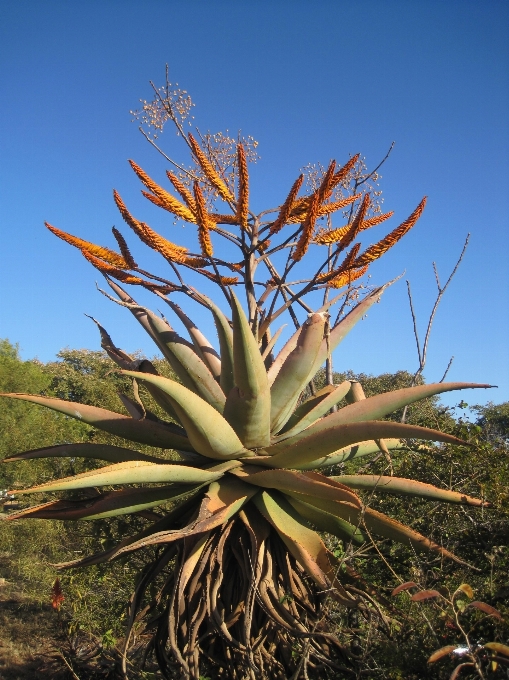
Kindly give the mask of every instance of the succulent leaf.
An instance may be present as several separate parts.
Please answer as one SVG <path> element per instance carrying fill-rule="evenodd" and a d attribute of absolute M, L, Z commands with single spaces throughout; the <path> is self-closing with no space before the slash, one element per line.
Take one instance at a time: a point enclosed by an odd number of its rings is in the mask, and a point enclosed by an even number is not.
<path fill-rule="evenodd" d="M 299 514 L 314 525 L 319 531 L 323 531 L 334 535 L 343 540 L 360 545 L 366 541 L 366 538 L 360 529 L 346 521 L 332 514 L 290 496 L 286 496 L 289 502 Z"/>
<path fill-rule="evenodd" d="M 122 371 L 122 373 L 153 384 L 169 396 L 180 420 L 183 424 L 192 445 L 197 452 L 206 457 L 222 460 L 235 458 L 248 453 L 233 429 L 221 414 L 199 396 L 187 388 L 167 378 L 130 371 Z"/>
<path fill-rule="evenodd" d="M 201 484 L 211 482 L 223 475 L 223 471 L 209 471 L 183 465 L 175 465 L 170 463 L 160 464 L 144 461 L 128 461 L 123 463 L 119 463 L 46 483 L 26 489 L 16 489 L 9 493 L 20 494 L 81 489 L 85 488 L 123 484 L 130 484 L 171 482 L 179 484 Z"/>
<path fill-rule="evenodd" d="M 251 330 L 249 323 L 239 302 L 232 292 L 233 347 L 234 351 L 234 374 L 235 386 L 228 395 L 224 412 L 225 417 L 237 433 L 246 448 L 252 449 L 267 446 L 270 442 L 270 412 L 271 406 L 270 391 L 265 366 L 259 350 L 258 344 Z"/>
<path fill-rule="evenodd" d="M 8 519 L 32 518 L 62 520 L 90 520 L 134 513 L 161 505 L 169 500 L 175 500 L 198 489 L 200 485 L 172 484 L 174 485 L 152 488 L 131 488 L 108 492 L 100 494 L 90 499 L 74 501 L 70 500 L 59 500 L 32 507 L 9 515 Z"/>
<path fill-rule="evenodd" d="M 147 420 L 138 420 L 101 408 L 53 398 L 24 394 L 3 394 L 2 396 L 36 403 L 118 436 L 137 442 L 160 448 L 194 451 L 191 443 L 188 438 L 173 433 L 169 428 L 162 424 Z M 136 373 L 136 376 L 144 375 Z"/>
<path fill-rule="evenodd" d="M 300 433 L 325 415 L 330 409 L 344 398 L 350 388 L 350 381 L 345 381 L 338 385 L 329 385 L 318 392 L 312 397 L 307 400 L 296 409 L 283 430 L 274 440 L 276 442 L 282 441 Z"/>
<path fill-rule="evenodd" d="M 284 426 L 294 410 L 301 393 L 314 374 L 313 369 L 320 346 L 323 339 L 326 317 L 322 314 L 311 314 L 305 324 L 302 331 L 299 335 L 297 345 L 284 362 L 270 389 L 271 399 L 271 429 L 275 434 Z"/>
<path fill-rule="evenodd" d="M 479 499 L 467 495 L 460 492 L 439 488 L 432 485 L 409 479 L 388 476 L 376 475 L 343 475 L 341 476 L 331 476 L 329 478 L 355 489 L 364 489 L 405 496 L 428 498 L 432 500 L 438 500 L 453 503 L 457 503 L 481 507 L 488 504 Z"/>
<path fill-rule="evenodd" d="M 348 446 L 338 450 L 321 458 L 304 463 L 296 465 L 296 469 L 303 470 L 310 470 L 327 467 L 375 453 L 380 451 L 379 445 L 373 440 L 358 443 L 352 446 Z M 388 450 L 407 448 L 407 445 L 399 439 L 385 439 L 384 442 Z"/>
<path fill-rule="evenodd" d="M 94 459 L 110 461 L 114 463 L 132 461 L 136 460 L 157 463 L 166 462 L 162 458 L 148 455 L 132 450 L 110 445 L 103 444 L 83 443 L 75 444 L 64 444 L 52 447 L 37 449 L 12 455 L 3 459 L 3 462 L 9 462 L 21 460 L 55 457 L 82 457 L 86 459 Z"/>
<path fill-rule="evenodd" d="M 265 453 L 271 456 L 267 461 L 267 465 L 274 467 L 295 468 L 318 458 L 335 452 L 344 447 L 371 439 L 392 438 L 417 438 L 456 444 L 467 445 L 463 440 L 436 430 L 412 425 L 383 421 L 365 421 L 357 423 L 349 423 L 330 426 L 328 420 L 329 416 L 293 438 L 266 448 Z"/>

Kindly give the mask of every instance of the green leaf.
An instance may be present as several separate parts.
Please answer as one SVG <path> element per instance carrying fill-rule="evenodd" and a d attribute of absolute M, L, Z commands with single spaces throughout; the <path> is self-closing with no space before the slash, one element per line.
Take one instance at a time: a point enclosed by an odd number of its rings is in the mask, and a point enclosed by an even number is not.
<path fill-rule="evenodd" d="M 192 289 L 195 294 L 198 301 L 199 301 L 210 310 L 213 316 L 219 341 L 221 360 L 221 368 L 220 385 L 225 395 L 228 395 L 235 385 L 234 381 L 233 366 L 234 362 L 233 355 L 233 332 L 229 321 L 217 305 L 206 296 Z"/>
<path fill-rule="evenodd" d="M 212 345 L 198 328 L 177 304 L 165 297 L 167 296 L 159 295 L 171 308 L 175 312 L 186 328 L 192 341 L 196 352 L 210 371 L 216 381 L 219 381 L 221 373 L 221 359 Z"/>
<path fill-rule="evenodd" d="M 327 358 L 328 354 L 333 352 L 334 350 L 358 322 L 364 317 L 371 306 L 378 301 L 383 293 L 394 282 L 391 281 L 378 288 L 368 295 L 359 303 L 340 321 L 331 329 L 328 340 L 325 338 L 322 342 L 314 365 L 313 374 L 314 375 Z"/>
<path fill-rule="evenodd" d="M 109 485 L 171 482 L 181 484 L 201 484 L 211 482 L 222 476 L 223 471 L 209 471 L 183 465 L 165 464 L 158 464 L 142 461 L 129 461 L 86 472 L 21 490 L 16 489 L 8 493 L 17 494 L 70 490 Z"/>
<path fill-rule="evenodd" d="M 294 410 L 301 393 L 313 375 L 312 371 L 324 333 L 325 319 L 324 314 L 311 314 L 304 325 L 298 339 L 297 345 L 284 362 L 274 381 L 270 390 L 271 394 L 271 431 L 277 433 L 285 424 Z"/>
<path fill-rule="evenodd" d="M 464 441 L 455 437 L 436 430 L 405 424 L 383 421 L 368 421 L 330 426 L 330 415 L 298 435 L 281 443 L 266 448 L 265 452 L 272 457 L 265 463 L 271 467 L 294 468 L 327 455 L 349 445 L 372 439 L 390 438 L 395 437 L 424 439 L 466 445 Z"/>
<path fill-rule="evenodd" d="M 378 444 L 373 440 L 371 440 L 342 448 L 328 455 L 306 463 L 296 465 L 296 469 L 308 470 L 327 467 L 375 453 L 380 451 Z M 384 441 L 389 451 L 390 450 L 406 448 L 408 446 L 399 439 L 385 439 Z"/>
<path fill-rule="evenodd" d="M 0 396 L 18 399 L 38 404 L 59 412 L 110 433 L 130 440 L 156 447 L 162 448 L 181 449 L 185 451 L 194 451 L 192 445 L 188 438 L 175 434 L 168 428 L 162 424 L 147 420 L 138 420 L 101 408 L 53 398 L 24 394 L 4 394 Z M 134 376 L 144 376 L 144 374 L 135 373 Z"/>
<path fill-rule="evenodd" d="M 88 459 L 95 459 L 111 461 L 115 463 L 136 460 L 158 463 L 166 462 L 163 459 L 153 456 L 146 455 L 136 451 L 114 446 L 103 444 L 81 443 L 75 444 L 64 444 L 47 448 L 42 448 L 12 455 L 3 459 L 5 463 L 20 460 L 55 457 L 82 457 Z"/>
<path fill-rule="evenodd" d="M 215 380 L 211 372 L 197 354 L 191 344 L 182 338 L 162 319 L 147 310 L 148 318 L 150 324 L 159 341 L 160 345 L 166 348 L 165 355 L 176 374 L 184 386 L 196 393 L 222 414 L 226 399 L 222 390 Z"/>
<path fill-rule="evenodd" d="M 284 497 L 263 491 L 252 500 L 259 511 L 277 531 L 289 551 L 316 583 L 323 588 L 328 588 L 329 584 L 325 576 L 331 573 L 332 569 L 325 546 L 317 533 L 308 528 L 290 504 Z"/>
<path fill-rule="evenodd" d="M 285 493 L 293 491 L 303 494 L 338 501 L 347 501 L 361 508 L 361 502 L 357 495 L 344 485 L 336 482 L 325 476 L 311 472 L 304 473 L 281 469 L 275 470 L 264 470 L 260 472 L 256 466 L 246 465 L 231 471 L 235 475 L 251 484 L 265 488 L 276 489 Z"/>
<path fill-rule="evenodd" d="M 267 372 L 268 381 L 270 386 L 272 386 L 281 368 L 288 357 L 297 346 L 298 340 L 304 326 L 300 326 L 285 344 L 278 354 Z"/>
<path fill-rule="evenodd" d="M 364 399 L 351 404 L 328 416 L 331 425 L 379 419 L 405 406 L 415 402 L 444 392 L 462 389 L 487 388 L 492 386 L 484 384 L 462 383 L 439 383 L 435 384 L 423 385 L 388 392 Z"/>
<path fill-rule="evenodd" d="M 479 507 L 487 504 L 481 500 L 456 491 L 441 489 L 432 485 L 409 479 L 396 477 L 376 475 L 344 475 L 340 476 L 332 476 L 329 478 L 355 489 L 364 489 L 399 495 L 426 498 L 431 500 L 435 500 L 470 505 Z"/>
<path fill-rule="evenodd" d="M 283 433 L 277 436 L 274 441 L 278 442 L 290 438 L 306 429 L 313 424 L 323 416 L 335 405 L 342 400 L 350 388 L 350 381 L 345 381 L 338 385 L 331 385 L 324 388 L 313 397 L 307 400 L 296 409 L 283 430 Z"/>
<path fill-rule="evenodd" d="M 234 374 L 235 386 L 228 395 L 224 412 L 225 417 L 237 433 L 246 448 L 250 449 L 266 446 L 270 443 L 270 412 L 271 406 L 270 393 L 265 366 L 255 339 L 241 305 L 232 292 L 233 345 L 234 349 Z"/>
<path fill-rule="evenodd" d="M 354 543 L 359 545 L 365 542 L 366 538 L 360 529 L 330 513 L 298 500 L 290 496 L 286 496 L 289 502 L 299 514 L 314 525 L 319 531 L 323 531 L 332 534 L 345 541 Z"/>
<path fill-rule="evenodd" d="M 262 359 L 264 360 L 268 357 L 279 338 L 282 332 L 286 326 L 284 323 L 276 332 L 272 338 L 268 341 L 267 345 L 262 354 Z"/>
<path fill-rule="evenodd" d="M 222 415 L 200 397 L 190 390 L 176 382 L 161 376 L 153 376 L 130 371 L 122 371 L 122 373 L 155 385 L 169 396 L 178 415 L 185 428 L 190 441 L 197 452 L 210 458 L 219 459 L 231 459 L 247 453 L 236 433 Z"/>
<path fill-rule="evenodd" d="M 381 513 L 366 507 L 360 509 L 352 504 L 345 502 L 339 502 L 319 497 L 306 496 L 292 491 L 287 493 L 298 500 L 307 503 L 347 521 L 354 526 L 365 526 L 368 531 L 373 532 L 379 535 L 396 541 L 404 545 L 410 546 L 416 551 L 431 551 L 436 552 L 459 563 L 464 564 L 460 559 L 442 547 L 405 525 Z"/>
<path fill-rule="evenodd" d="M 131 488 L 118 491 L 110 491 L 85 500 L 72 501 L 68 500 L 58 500 L 33 507 L 8 515 L 7 519 L 11 520 L 23 518 L 31 518 L 61 520 L 89 520 L 134 513 L 160 505 L 171 499 L 175 500 L 199 488 L 197 485 L 173 485 L 153 488 Z"/>

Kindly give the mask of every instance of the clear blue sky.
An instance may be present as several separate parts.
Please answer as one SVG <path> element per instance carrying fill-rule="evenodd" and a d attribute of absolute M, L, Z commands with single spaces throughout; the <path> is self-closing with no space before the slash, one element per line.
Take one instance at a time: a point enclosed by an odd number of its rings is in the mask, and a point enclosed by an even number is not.
<path fill-rule="evenodd" d="M 84 312 L 99 318 L 120 346 L 129 351 L 139 348 L 151 355 L 154 351 L 129 314 L 108 302 L 94 290 L 98 275 L 80 254 L 45 231 L 43 221 L 92 241 L 113 246 L 110 227 L 122 223 L 110 196 L 113 186 L 127 199 L 133 212 L 175 241 L 188 236 L 139 196 L 139 184 L 125 160 L 132 157 L 156 179 L 162 179 L 165 163 L 143 140 L 129 114 L 141 98 L 151 98 L 150 79 L 163 84 L 165 63 L 169 62 L 171 77 L 194 96 L 196 123 L 204 130 L 241 130 L 257 138 L 262 159 L 253 171 L 252 202 L 260 209 L 280 203 L 301 167 L 311 162 L 345 161 L 350 153 L 363 152 L 371 166 L 380 161 L 393 139 L 397 145 L 383 172 L 384 206 L 397 212 L 389 229 L 408 216 L 423 195 L 429 195 L 428 207 L 415 229 L 371 270 L 373 283 L 381 283 L 406 270 L 405 277 L 389 291 L 337 352 L 336 368 L 375 373 L 416 368 L 417 362 L 404 280 L 410 278 L 422 334 L 435 296 L 433 259 L 444 279 L 454 265 L 468 231 L 472 236 L 467 255 L 437 314 L 425 374 L 428 381 L 439 380 L 452 354 L 455 358 L 449 379 L 498 384 L 498 391 L 463 394 L 469 403 L 509 400 L 508 314 L 509 60 L 509 4 L 504 0 L 338 1 L 140 1 L 34 2 L 19 0 L 0 5 L 0 54 L 2 74 L 0 208 L 2 286 L 0 335 L 20 344 L 23 357 L 49 360 L 64 346 L 98 349 L 99 337 Z M 179 141 L 168 131 L 161 141 L 170 154 L 187 159 Z M 455 394 L 447 403 L 460 401 Z"/>

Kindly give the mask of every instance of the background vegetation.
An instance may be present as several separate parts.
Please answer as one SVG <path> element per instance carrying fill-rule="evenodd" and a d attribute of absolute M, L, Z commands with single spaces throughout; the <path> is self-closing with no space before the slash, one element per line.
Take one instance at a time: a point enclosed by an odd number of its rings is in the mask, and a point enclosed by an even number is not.
<path fill-rule="evenodd" d="M 456 408 L 445 408 L 436 398 L 414 404 L 407 416 L 407 422 L 440 429 L 467 438 L 473 446 L 419 445 L 393 455 L 390 462 L 382 456 L 365 462 L 364 472 L 386 474 L 391 464 L 395 475 L 413 478 L 488 499 L 494 506 L 475 513 L 467 508 L 373 494 L 368 503 L 400 519 L 441 544 L 475 568 L 457 564 L 431 554 L 422 556 L 387 541 L 367 544 L 345 563 L 375 584 L 379 595 L 385 599 L 390 622 L 386 630 L 343 611 L 334 612 L 341 637 L 359 657 L 358 677 L 397 679 L 448 678 L 456 662 L 447 657 L 428 667 L 426 660 L 434 650 L 448 644 L 462 644 L 463 640 L 450 611 L 436 599 L 413 603 L 406 591 L 391 599 L 391 590 L 409 579 L 426 589 L 447 588 L 452 592 L 465 581 L 474 589 L 475 598 L 494 606 L 509 620 L 509 403 L 470 408 L 463 400 Z M 113 673 L 116 643 L 122 636 L 126 607 L 135 578 L 143 566 L 143 554 L 136 553 L 126 561 L 59 574 L 65 599 L 59 613 L 51 611 L 51 589 L 57 573 L 52 564 L 105 548 L 145 521 L 141 515 L 82 523 L 33 520 L 0 523 L 0 577 L 5 579 L 0 595 L 16 591 L 19 607 L 5 611 L 1 620 L 3 644 L 22 657 L 20 645 L 28 649 L 31 642 L 22 636 L 32 628 L 19 625 L 25 611 L 46 613 L 46 632 L 59 652 L 61 672 L 82 678 Z M 128 391 L 127 381 L 114 372 L 115 366 L 103 352 L 64 349 L 55 362 L 21 361 L 16 347 L 6 340 L 0 341 L 0 391 L 40 393 L 122 411 L 118 391 Z M 60 443 L 84 441 L 121 443 L 112 436 L 44 408 L 13 400 L 3 400 L 0 412 L 0 459 L 13 453 Z M 97 464 L 64 458 L 12 463 L 0 466 L 0 484 L 6 511 L 14 503 L 6 495 L 6 490 L 82 471 Z M 360 380 L 367 396 L 410 385 L 412 375 L 402 371 L 378 376 L 335 374 L 335 383 L 350 377 Z M 474 636 L 481 642 L 495 640 L 507 644 L 509 629 L 504 623 L 475 610 L 467 618 L 476 625 Z M 28 676 L 4 650 L 3 667 L 8 678 Z M 506 677 L 500 666 L 489 677 Z M 164 364 L 155 359 L 159 371 L 165 372 Z M 93 665 L 84 652 L 92 649 Z M 329 474 L 342 473 L 338 465 Z"/>

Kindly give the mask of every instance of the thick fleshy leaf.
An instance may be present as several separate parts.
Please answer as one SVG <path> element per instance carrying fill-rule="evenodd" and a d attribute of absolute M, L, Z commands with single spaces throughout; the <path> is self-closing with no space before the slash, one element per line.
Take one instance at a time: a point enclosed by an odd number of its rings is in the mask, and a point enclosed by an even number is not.
<path fill-rule="evenodd" d="M 418 584 L 412 581 L 408 582 L 406 582 L 400 585 L 393 589 L 392 593 L 391 591 L 391 596 L 395 596 L 402 592 L 415 588 L 418 588 Z"/>
<path fill-rule="evenodd" d="M 350 461 L 371 454 L 381 452 L 378 445 L 374 440 L 357 443 L 353 446 L 344 447 L 324 457 L 305 463 L 294 466 L 298 469 L 309 470 L 327 467 L 338 464 L 345 461 Z M 385 439 L 384 441 L 388 450 L 402 449 L 407 448 L 407 444 L 399 439 Z"/>
<path fill-rule="evenodd" d="M 283 364 L 270 389 L 271 397 L 271 431 L 277 433 L 285 424 L 294 410 L 301 393 L 313 375 L 312 371 L 320 345 L 323 339 L 326 317 L 322 314 L 311 314 L 305 324 L 299 336 L 296 348 L 292 351 Z"/>
<path fill-rule="evenodd" d="M 260 512 L 276 530 L 290 552 L 306 571 L 311 578 L 322 587 L 328 587 L 326 575 L 331 573 L 332 569 L 325 546 L 317 533 L 307 527 L 290 504 L 284 497 L 263 491 L 255 497 L 253 501 Z"/>
<path fill-rule="evenodd" d="M 7 519 L 11 520 L 23 518 L 31 518 L 61 520 L 89 520 L 134 513 L 161 505 L 169 500 L 175 500 L 197 489 L 199 485 L 171 485 L 154 488 L 131 488 L 103 493 L 88 499 L 75 501 L 67 500 L 58 500 L 33 507 L 8 515 Z"/>
<path fill-rule="evenodd" d="M 495 608 L 488 604 L 484 602 L 478 601 L 473 601 L 466 606 L 465 609 L 469 608 L 473 608 L 477 609 L 481 611 L 489 616 L 492 616 L 497 619 L 502 621 L 504 620 L 500 612 Z"/>
<path fill-rule="evenodd" d="M 328 421 L 331 425 L 379 419 L 405 406 L 420 400 L 445 392 L 463 389 L 488 388 L 492 385 L 468 383 L 438 383 L 434 384 L 423 385 L 391 391 L 358 401 L 343 408 L 327 417 Z"/>
<path fill-rule="evenodd" d="M 265 452 L 272 458 L 266 463 L 271 467 L 293 468 L 334 452 L 341 448 L 370 439 L 393 438 L 417 438 L 456 444 L 466 444 L 462 440 L 436 430 L 406 424 L 383 421 L 369 421 L 336 425 L 330 428 L 328 416 L 298 435 L 281 443 L 266 448 Z"/>
<path fill-rule="evenodd" d="M 120 463 L 49 482 L 26 489 L 17 489 L 8 493 L 17 494 L 22 494 L 38 492 L 49 492 L 65 490 L 70 490 L 111 485 L 172 482 L 179 484 L 200 484 L 212 482 L 223 475 L 223 471 L 209 471 L 183 465 L 165 464 L 158 464 L 142 461 L 129 461 L 124 463 Z"/>
<path fill-rule="evenodd" d="M 170 399 L 167 394 L 163 392 L 153 384 L 145 382 L 145 387 L 154 401 L 170 416 L 172 417 L 175 422 L 180 423 L 176 412 Z M 154 366 L 149 360 L 141 360 L 136 367 L 132 367 L 128 370 L 136 370 L 143 373 L 147 373 L 151 375 L 159 375 L 159 373 Z"/>
<path fill-rule="evenodd" d="M 264 360 L 268 357 L 279 338 L 279 337 L 286 326 L 285 324 L 279 328 L 274 335 L 268 342 L 266 348 L 263 350 L 262 357 Z"/>
<path fill-rule="evenodd" d="M 232 306 L 234 361 L 234 376 L 235 386 L 228 395 L 224 412 L 225 417 L 237 433 L 246 448 L 250 449 L 267 446 L 270 442 L 270 411 L 271 407 L 270 392 L 266 369 L 258 347 L 258 342 L 254 337 L 248 321 L 238 300 L 232 292 Z"/>
<path fill-rule="evenodd" d="M 288 357 L 297 346 L 298 340 L 304 326 L 300 326 L 285 344 L 276 357 L 267 374 L 269 385 L 272 386 L 281 368 Z"/>
<path fill-rule="evenodd" d="M 94 459 L 110 461 L 116 463 L 136 460 L 157 463 L 162 463 L 167 461 L 159 457 L 151 456 L 135 451 L 105 444 L 77 443 L 78 444 L 64 444 L 52 447 L 32 450 L 12 455 L 8 457 L 4 458 L 4 462 L 42 458 L 57 457 L 82 457 L 88 459 Z"/>
<path fill-rule="evenodd" d="M 219 380 L 221 372 L 221 359 L 217 352 L 201 331 L 176 303 L 161 294 L 160 296 L 171 308 L 175 312 L 186 328 L 192 341 L 195 350 L 199 356 L 206 365 L 217 382 Z"/>
<path fill-rule="evenodd" d="M 233 366 L 234 362 L 233 355 L 233 331 L 227 318 L 218 306 L 206 296 L 196 291 L 194 291 L 199 301 L 210 310 L 213 316 L 219 341 L 221 360 L 221 368 L 220 385 L 225 395 L 228 395 L 235 385 L 234 380 Z"/>
<path fill-rule="evenodd" d="M 300 433 L 325 415 L 331 408 L 342 400 L 350 388 L 350 381 L 345 381 L 338 385 L 332 385 L 328 386 L 315 395 L 302 404 L 296 409 L 283 430 L 283 432 L 276 437 L 274 441 L 282 441 Z"/>
<path fill-rule="evenodd" d="M 314 374 L 326 360 L 329 352 L 333 351 L 359 321 L 364 317 L 371 306 L 378 301 L 383 293 L 394 282 L 391 281 L 378 288 L 368 295 L 359 303 L 340 321 L 332 328 L 328 339 L 324 339 L 321 344 L 314 367 Z"/>
<path fill-rule="evenodd" d="M 311 505 L 298 500 L 288 495 L 287 499 L 299 514 L 314 525 L 319 531 L 323 531 L 332 534 L 345 541 L 351 541 L 359 545 L 365 542 L 366 539 L 361 530 L 348 522 L 332 514 Z"/>
<path fill-rule="evenodd" d="M 411 597 L 411 601 L 419 602 L 431 599 L 442 598 L 441 593 L 433 589 L 425 590 L 414 593 Z"/>
<path fill-rule="evenodd" d="M 23 400 L 41 405 L 81 421 L 117 436 L 123 437 L 130 440 L 156 447 L 163 448 L 181 449 L 187 451 L 194 451 L 192 445 L 188 438 L 175 434 L 168 428 L 162 424 L 146 420 L 138 420 L 101 408 L 53 398 L 24 394 L 3 394 L 2 396 Z M 144 374 L 135 373 L 136 377 Z"/>
<path fill-rule="evenodd" d="M 487 504 L 481 500 L 456 491 L 445 489 L 441 489 L 432 485 L 409 479 L 396 477 L 376 475 L 344 475 L 340 476 L 332 476 L 329 478 L 355 489 L 364 489 L 406 496 L 426 498 L 431 500 L 435 500 L 470 505 L 479 507 Z"/>
<path fill-rule="evenodd" d="M 161 345 L 167 349 L 165 355 L 176 374 L 187 388 L 196 393 L 222 414 L 226 399 L 222 390 L 205 364 L 195 351 L 192 345 L 182 338 L 163 320 L 147 310 L 149 322 Z"/>
<path fill-rule="evenodd" d="M 317 507 L 345 520 L 355 526 L 365 526 L 369 531 L 411 547 L 418 551 L 434 551 L 457 562 L 464 564 L 461 560 L 447 550 L 405 525 L 383 514 L 369 508 L 360 509 L 349 503 L 333 501 L 318 497 L 306 496 L 302 494 L 288 491 L 287 493 L 298 500 Z"/>
<path fill-rule="evenodd" d="M 177 524 L 197 506 L 204 493 L 202 489 L 197 491 L 189 498 L 177 504 L 175 508 L 165 515 L 162 519 L 147 527 L 133 536 L 127 537 L 115 546 L 107 550 L 75 560 L 55 565 L 58 569 L 70 568 L 100 564 L 111 560 L 118 556 L 120 550 L 139 543 L 145 539 L 160 532 L 169 530 Z"/>
<path fill-rule="evenodd" d="M 276 489 L 285 493 L 293 491 L 299 493 L 336 501 L 346 501 L 360 508 L 361 504 L 359 497 L 346 486 L 320 474 L 311 472 L 304 473 L 281 469 L 277 470 L 266 470 L 260 471 L 256 466 L 246 465 L 237 468 L 231 471 L 234 475 L 251 484 L 265 488 Z"/>
<path fill-rule="evenodd" d="M 161 376 L 155 376 L 129 371 L 123 371 L 123 373 L 144 381 L 151 383 L 170 396 L 180 421 L 183 423 L 190 441 L 197 452 L 210 458 L 219 459 L 230 459 L 247 453 L 236 433 L 222 415 L 210 405 L 196 394 L 182 385 Z"/>
<path fill-rule="evenodd" d="M 151 545 L 168 543 L 189 536 L 200 534 L 211 530 L 223 524 L 239 512 L 243 505 L 257 493 L 256 489 L 236 479 L 226 478 L 210 485 L 203 500 L 197 517 L 182 529 L 156 532 L 147 537 L 131 543 L 127 546 L 120 546 L 113 556 L 117 557 L 124 553 L 133 551 Z"/>

